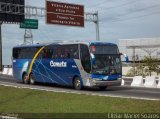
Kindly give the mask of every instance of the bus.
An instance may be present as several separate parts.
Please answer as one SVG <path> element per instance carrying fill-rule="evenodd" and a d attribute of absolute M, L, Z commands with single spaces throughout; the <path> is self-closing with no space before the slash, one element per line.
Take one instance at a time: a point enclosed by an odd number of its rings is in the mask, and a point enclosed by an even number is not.
<path fill-rule="evenodd" d="M 53 42 L 55 43 L 43 44 L 24 45 L 13 47 L 13 58 L 12 62 L 13 70 L 13 74 L 14 78 L 24 82 L 26 84 L 35 84 L 36 82 L 47 83 L 52 83 L 60 85 L 68 86 L 72 86 L 76 89 L 79 90 L 85 87 L 98 87 L 102 90 L 105 90 L 109 86 L 120 86 L 122 78 L 122 66 L 120 53 L 117 45 L 112 43 L 102 42 Z"/>

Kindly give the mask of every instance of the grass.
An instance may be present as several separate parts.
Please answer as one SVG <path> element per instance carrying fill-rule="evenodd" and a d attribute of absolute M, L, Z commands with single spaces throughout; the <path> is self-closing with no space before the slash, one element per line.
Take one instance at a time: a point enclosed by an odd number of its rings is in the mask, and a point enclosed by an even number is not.
<path fill-rule="evenodd" d="M 39 91 L 27 89 L 21 89 L 8 87 L 0 86 L 0 113 L 160 113 L 160 101 L 149 101 L 145 100 L 129 99 L 105 97 L 94 96 L 73 94 L 61 93 L 49 92 L 43 91 Z"/>

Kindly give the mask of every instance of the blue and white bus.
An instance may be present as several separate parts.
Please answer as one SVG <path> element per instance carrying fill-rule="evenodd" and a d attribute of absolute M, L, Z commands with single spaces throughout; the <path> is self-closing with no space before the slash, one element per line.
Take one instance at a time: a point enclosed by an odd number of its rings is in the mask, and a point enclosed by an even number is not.
<path fill-rule="evenodd" d="M 48 83 L 53 83 L 68 86 L 72 86 L 76 89 L 81 89 L 86 86 L 93 87 L 98 87 L 103 90 L 105 90 L 107 86 L 121 86 L 122 71 L 122 67 L 120 55 L 117 45 L 115 44 L 103 42 L 56 42 L 58 43 L 46 44 L 39 44 L 19 46 L 13 48 L 13 72 L 14 78 L 22 81 L 27 84 L 34 84 L 35 82 Z"/>

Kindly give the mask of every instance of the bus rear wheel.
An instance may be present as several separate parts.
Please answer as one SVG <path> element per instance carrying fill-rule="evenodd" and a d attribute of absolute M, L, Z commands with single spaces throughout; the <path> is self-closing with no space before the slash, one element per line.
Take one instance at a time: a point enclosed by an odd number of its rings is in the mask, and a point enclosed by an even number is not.
<path fill-rule="evenodd" d="M 103 91 L 106 90 L 107 86 L 99 86 L 99 89 Z"/>
<path fill-rule="evenodd" d="M 31 75 L 30 73 L 30 84 L 34 85 L 35 83 L 35 78 L 32 73 Z"/>
<path fill-rule="evenodd" d="M 81 82 L 79 77 L 76 77 L 74 80 L 73 85 L 76 90 L 81 90 L 82 88 Z"/>
<path fill-rule="evenodd" d="M 29 84 L 29 82 L 28 77 L 26 73 L 24 73 L 22 77 L 23 83 L 25 84 Z"/>

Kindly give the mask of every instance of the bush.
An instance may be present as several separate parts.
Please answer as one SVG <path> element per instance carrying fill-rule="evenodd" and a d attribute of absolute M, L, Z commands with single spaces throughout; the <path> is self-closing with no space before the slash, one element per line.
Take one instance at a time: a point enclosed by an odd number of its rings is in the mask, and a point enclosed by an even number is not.
<path fill-rule="evenodd" d="M 157 73 L 157 76 L 160 72 L 160 66 L 159 68 L 160 63 L 158 59 L 150 57 L 151 56 L 147 57 L 147 56 L 142 60 L 141 61 L 142 63 L 136 65 L 135 71 L 135 75 L 140 75 L 144 77 L 147 76 L 151 76 L 153 72 Z M 134 69 L 133 68 L 129 70 L 126 76 L 134 76 Z"/>

